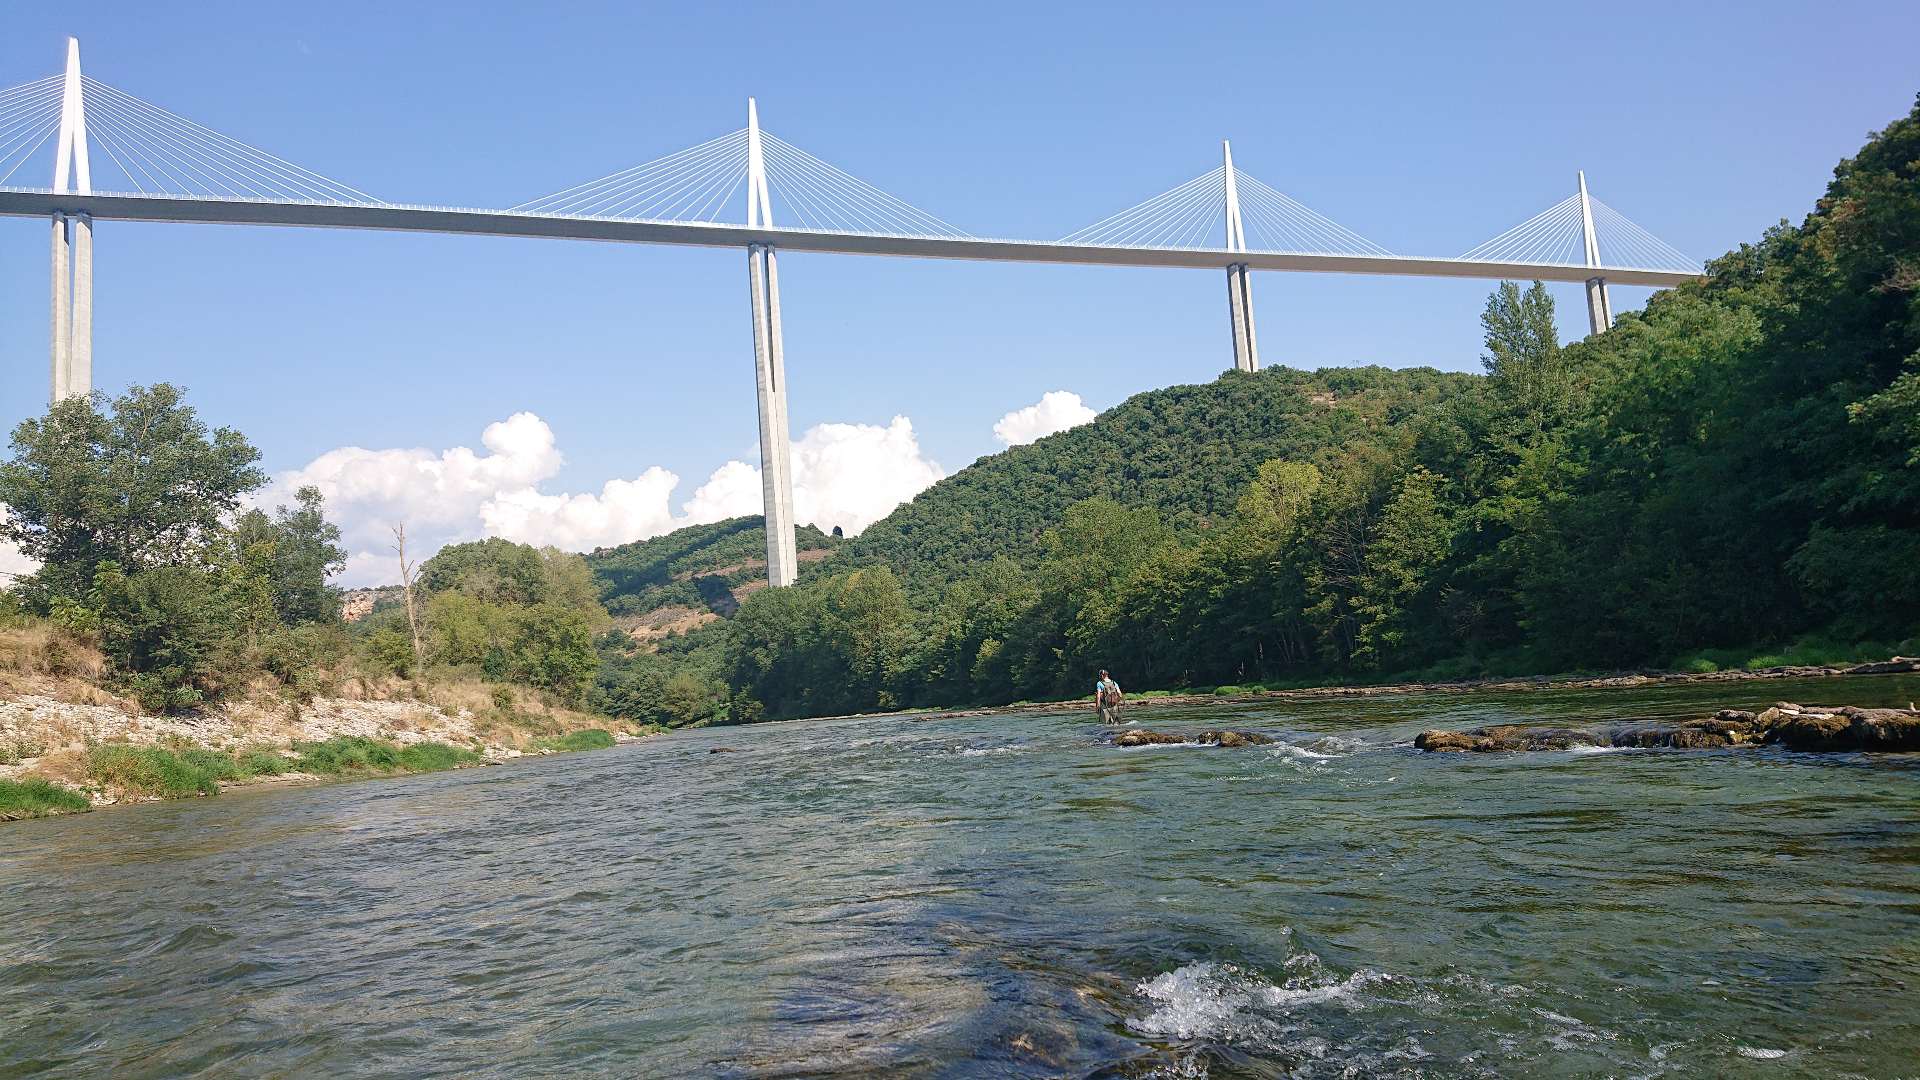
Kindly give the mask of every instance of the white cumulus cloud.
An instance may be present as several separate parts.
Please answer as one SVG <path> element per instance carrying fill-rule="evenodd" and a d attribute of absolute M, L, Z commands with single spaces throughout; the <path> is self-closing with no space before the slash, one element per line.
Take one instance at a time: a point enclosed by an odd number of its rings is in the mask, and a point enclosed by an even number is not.
<path fill-rule="evenodd" d="M 410 558 L 424 560 L 444 545 L 493 536 L 581 551 L 643 539 L 689 525 L 763 512 L 760 469 L 736 460 L 719 467 L 674 514 L 670 499 L 681 478 L 656 465 L 632 480 L 608 480 L 597 493 L 543 494 L 538 485 L 556 476 L 565 462 L 550 428 L 534 414 L 523 412 L 486 428 L 481 439 L 486 455 L 459 446 L 445 451 L 343 448 L 324 454 L 304 467 L 280 474 L 259 504 L 291 503 L 294 490 L 311 483 L 325 496 L 328 518 L 340 526 L 350 562 L 338 583 L 351 587 L 395 582 L 400 577 L 391 526 L 405 522 Z M 889 425 L 822 424 L 791 446 L 797 521 L 855 534 L 945 475 L 939 464 L 923 459 L 910 419 L 897 415 Z"/>
<path fill-rule="evenodd" d="M 1092 422 L 1098 413 L 1083 405 L 1079 395 L 1062 390 L 1047 393 L 1034 405 L 1008 413 L 993 426 L 996 439 L 1009 446 L 1024 445 L 1054 433 Z"/>
<path fill-rule="evenodd" d="M 0 540 L 0 589 L 10 585 L 14 578 L 27 576 L 37 571 L 41 565 L 39 561 L 24 554 L 12 541 Z M 10 511 L 7 504 L 0 502 L 0 518 L 7 516 Z"/>
<path fill-rule="evenodd" d="M 945 476 L 939 464 L 923 459 L 910 419 L 897 414 L 888 426 L 856 424 L 823 424 L 810 429 L 792 451 L 796 523 L 812 523 L 829 533 L 836 525 L 852 536 Z"/>

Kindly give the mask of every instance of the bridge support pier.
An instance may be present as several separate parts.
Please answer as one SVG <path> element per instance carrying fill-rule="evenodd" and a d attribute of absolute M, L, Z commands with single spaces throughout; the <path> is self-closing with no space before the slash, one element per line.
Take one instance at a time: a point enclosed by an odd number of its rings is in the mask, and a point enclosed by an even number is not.
<path fill-rule="evenodd" d="M 1250 271 L 1245 263 L 1231 265 L 1227 268 L 1231 323 L 1234 341 L 1235 368 L 1247 372 L 1256 372 L 1258 368 L 1257 346 L 1251 297 L 1251 284 Z"/>
<path fill-rule="evenodd" d="M 790 448 L 775 249 L 771 244 L 753 244 L 748 246 L 760 436 L 769 587 L 782 587 L 794 584 L 798 577 Z"/>
<path fill-rule="evenodd" d="M 1590 324 L 1590 333 L 1599 334 L 1611 329 L 1614 325 L 1610 307 L 1610 300 L 1605 277 L 1597 276 L 1587 280 L 1585 285 Z"/>
<path fill-rule="evenodd" d="M 92 218 L 83 212 L 70 216 L 57 212 L 53 216 L 52 257 L 52 305 L 50 363 L 50 405 L 72 396 L 87 396 L 91 390 L 91 350 Z"/>
<path fill-rule="evenodd" d="M 71 341 L 70 248 L 67 219 L 63 212 L 55 212 L 52 216 L 51 277 L 50 383 L 50 405 L 66 398 L 71 375 Z"/>

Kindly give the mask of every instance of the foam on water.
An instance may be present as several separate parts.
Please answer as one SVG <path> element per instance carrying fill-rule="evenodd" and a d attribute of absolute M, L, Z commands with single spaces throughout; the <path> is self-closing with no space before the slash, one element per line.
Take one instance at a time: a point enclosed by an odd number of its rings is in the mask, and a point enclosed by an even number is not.
<path fill-rule="evenodd" d="M 1013 745 L 1009 746 L 987 747 L 972 747 L 960 748 L 958 752 L 963 756 L 977 757 L 1000 754 L 1017 754 L 1029 751 L 1033 747 L 1022 745 Z"/>

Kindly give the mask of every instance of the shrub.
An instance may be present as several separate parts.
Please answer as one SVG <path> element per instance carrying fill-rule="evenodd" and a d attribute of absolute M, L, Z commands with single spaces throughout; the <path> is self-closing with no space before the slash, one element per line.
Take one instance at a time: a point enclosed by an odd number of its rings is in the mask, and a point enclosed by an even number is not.
<path fill-rule="evenodd" d="M 351 771 L 375 770 L 385 772 L 401 769 L 417 772 L 444 770 L 479 761 L 479 754 L 436 742 L 424 742 L 401 748 L 389 743 L 357 736 L 342 736 L 325 742 L 296 743 L 292 749 L 299 755 L 294 765 L 303 771 L 324 774 L 338 774 Z"/>
<path fill-rule="evenodd" d="M 237 758 L 238 766 L 244 775 L 250 776 L 263 775 L 278 775 L 285 771 L 289 763 L 287 759 L 276 753 L 259 750 L 243 751 Z"/>
<path fill-rule="evenodd" d="M 411 638 L 407 633 L 393 629 L 383 629 L 371 634 L 366 643 L 367 660 L 374 670 L 384 674 L 389 673 L 401 678 L 409 678 L 416 660 Z"/>
<path fill-rule="evenodd" d="M 231 781 L 239 779 L 245 775 L 232 755 L 216 751 L 201 749 L 184 749 L 177 751 L 177 756 L 190 767 L 212 776 L 219 781 Z"/>
<path fill-rule="evenodd" d="M 437 742 L 423 742 L 406 747 L 399 752 L 399 762 L 402 768 L 415 772 L 442 771 L 478 762 L 481 755 L 472 751 Z"/>
<path fill-rule="evenodd" d="M 118 788 L 129 793 L 171 799 L 217 794 L 219 789 L 216 775 L 163 749 L 144 749 L 115 745 L 95 746 L 88 755 L 87 776 L 96 782 Z"/>
<path fill-rule="evenodd" d="M 607 730 L 594 728 L 573 732 L 559 738 L 539 740 L 537 744 L 549 749 L 563 751 L 580 751 L 606 748 L 617 744 L 615 739 Z"/>
<path fill-rule="evenodd" d="M 16 820 L 67 812 L 83 812 L 92 808 L 89 800 L 82 795 L 52 784 L 40 777 L 28 777 L 18 781 L 0 780 L 0 820 Z"/>
<path fill-rule="evenodd" d="M 136 675 L 132 681 L 132 689 L 143 710 L 151 715 L 188 708 L 203 701 L 202 693 L 192 686 L 179 683 L 173 672 L 152 672 Z"/>
<path fill-rule="evenodd" d="M 297 755 L 296 764 L 300 770 L 320 774 L 337 774 L 348 770 L 373 769 L 389 772 L 400 765 L 398 749 L 390 744 L 358 736 L 341 736 L 324 742 L 295 743 L 292 748 Z"/>

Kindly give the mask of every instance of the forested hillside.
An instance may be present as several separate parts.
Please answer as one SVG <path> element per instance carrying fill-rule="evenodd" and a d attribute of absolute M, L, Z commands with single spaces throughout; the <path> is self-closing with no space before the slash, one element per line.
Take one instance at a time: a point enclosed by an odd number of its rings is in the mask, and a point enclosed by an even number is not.
<path fill-rule="evenodd" d="M 1251 376 L 1232 370 L 1213 383 L 1172 387 L 1138 394 L 1086 424 L 983 459 L 932 487 L 847 543 L 831 562 L 836 571 L 883 564 L 892 570 L 916 602 L 932 600 L 941 588 L 998 557 L 1033 570 L 1045 555 L 1044 532 L 1058 524 L 1072 503 L 1099 496 L 1129 507 L 1153 507 L 1173 534 L 1192 538 L 1229 521 L 1236 501 L 1263 462 L 1276 458 L 1319 461 L 1349 443 L 1388 446 L 1407 439 L 1406 423 L 1437 403 L 1470 392 L 1474 377 L 1425 369 L 1324 369 L 1313 373 L 1274 367 Z"/>

